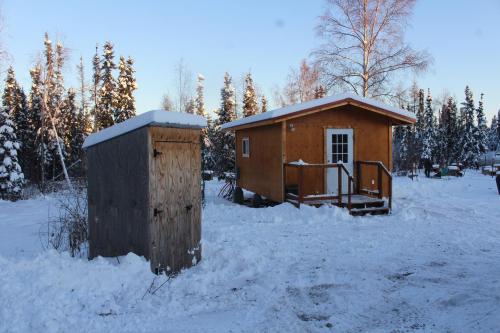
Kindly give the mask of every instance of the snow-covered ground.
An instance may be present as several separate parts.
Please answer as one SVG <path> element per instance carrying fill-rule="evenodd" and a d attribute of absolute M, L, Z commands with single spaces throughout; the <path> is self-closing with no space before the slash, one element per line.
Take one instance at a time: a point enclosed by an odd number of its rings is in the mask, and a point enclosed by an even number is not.
<path fill-rule="evenodd" d="M 361 332 L 500 332 L 500 199 L 493 178 L 469 171 L 465 177 L 441 180 L 396 178 L 394 186 L 394 213 L 389 216 L 350 217 L 344 210 L 333 207 L 303 207 L 299 210 L 287 203 L 271 208 L 254 209 L 235 205 L 216 197 L 219 184 L 212 181 L 208 186 L 208 203 L 203 214 L 203 261 L 159 287 L 167 278 L 152 275 L 145 260 L 132 254 L 118 260 L 100 258 L 92 261 L 72 258 L 65 254 L 43 250 L 39 238 L 39 231 L 47 217 L 55 209 L 56 197 L 47 197 L 13 203 L 0 201 L 0 332 L 164 332 L 295 332 L 314 331 Z"/>

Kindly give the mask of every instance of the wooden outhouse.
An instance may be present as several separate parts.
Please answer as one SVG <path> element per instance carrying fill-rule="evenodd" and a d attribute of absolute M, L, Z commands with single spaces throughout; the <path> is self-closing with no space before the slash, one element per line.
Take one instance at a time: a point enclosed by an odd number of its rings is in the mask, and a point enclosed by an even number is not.
<path fill-rule="evenodd" d="M 201 235 L 201 167 L 200 138 L 201 129 L 206 126 L 206 120 L 201 116 L 160 110 L 147 112 L 91 135 L 84 141 L 87 163 L 88 191 L 89 257 L 103 256 L 108 257 L 125 255 L 130 252 L 143 256 L 150 260 L 152 271 L 174 273 L 185 267 L 189 267 L 201 259 L 200 239 Z"/>
<path fill-rule="evenodd" d="M 235 132 L 236 144 L 236 164 L 237 186 L 253 192 L 276 202 L 288 201 L 297 205 L 302 203 L 313 204 L 330 203 L 349 208 L 352 213 L 379 212 L 384 213 L 390 212 L 392 193 L 392 125 L 414 124 L 415 118 L 412 113 L 392 107 L 377 101 L 350 94 L 343 94 L 314 100 L 240 119 L 223 125 L 224 130 Z"/>

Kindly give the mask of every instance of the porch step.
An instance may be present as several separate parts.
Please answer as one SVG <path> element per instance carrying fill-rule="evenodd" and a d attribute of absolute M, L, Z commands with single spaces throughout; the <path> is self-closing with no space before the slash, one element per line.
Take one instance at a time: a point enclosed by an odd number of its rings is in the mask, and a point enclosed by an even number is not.
<path fill-rule="evenodd" d="M 372 215 L 385 215 L 389 214 L 390 211 L 388 207 L 372 207 L 368 208 L 355 208 L 351 209 L 350 214 L 354 216 L 361 216 L 369 214 Z"/>
<path fill-rule="evenodd" d="M 352 195 L 351 200 L 351 207 L 352 209 L 375 208 L 384 207 L 385 205 L 385 200 L 364 195 Z M 347 208 L 348 204 L 348 199 L 346 195 L 342 197 L 342 201 L 340 205 L 341 207 L 346 208 Z M 337 200 L 335 200 L 335 205 L 337 202 Z"/>

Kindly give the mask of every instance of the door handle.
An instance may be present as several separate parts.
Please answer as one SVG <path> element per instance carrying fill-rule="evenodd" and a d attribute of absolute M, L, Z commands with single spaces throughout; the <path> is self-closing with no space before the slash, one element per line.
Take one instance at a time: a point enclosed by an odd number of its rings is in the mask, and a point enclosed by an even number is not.
<path fill-rule="evenodd" d="M 163 213 L 163 210 L 160 210 L 156 208 L 154 210 L 154 217 L 155 217 L 160 214 Z"/>
<path fill-rule="evenodd" d="M 193 207 L 193 205 L 191 204 L 187 205 L 185 207 L 187 211 L 190 211 Z"/>

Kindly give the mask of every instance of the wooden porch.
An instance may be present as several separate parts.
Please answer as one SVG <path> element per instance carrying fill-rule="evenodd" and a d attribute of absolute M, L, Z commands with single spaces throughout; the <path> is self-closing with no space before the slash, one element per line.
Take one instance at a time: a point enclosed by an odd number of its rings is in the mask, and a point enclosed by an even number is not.
<path fill-rule="evenodd" d="M 355 176 L 351 175 L 344 164 L 312 164 L 286 163 L 283 170 L 285 201 L 292 203 L 298 207 L 302 204 L 312 205 L 317 206 L 325 204 L 330 204 L 349 209 L 350 215 L 380 214 L 389 214 L 392 208 L 392 176 L 388 169 L 379 161 L 356 161 L 354 167 Z M 323 187 L 323 193 L 308 193 L 306 178 L 308 173 L 323 174 L 323 183 L 326 184 L 327 170 L 332 168 L 337 168 L 337 194 L 327 193 L 325 184 Z M 367 168 L 371 168 L 371 174 L 375 173 L 375 179 L 372 179 L 372 184 L 376 182 L 376 186 L 366 187 L 366 179 L 362 179 Z M 292 171 L 295 175 L 296 182 L 290 182 L 287 177 Z M 343 180 L 347 179 L 347 192 L 343 188 Z M 383 185 L 384 179 L 388 184 L 385 189 Z"/>

